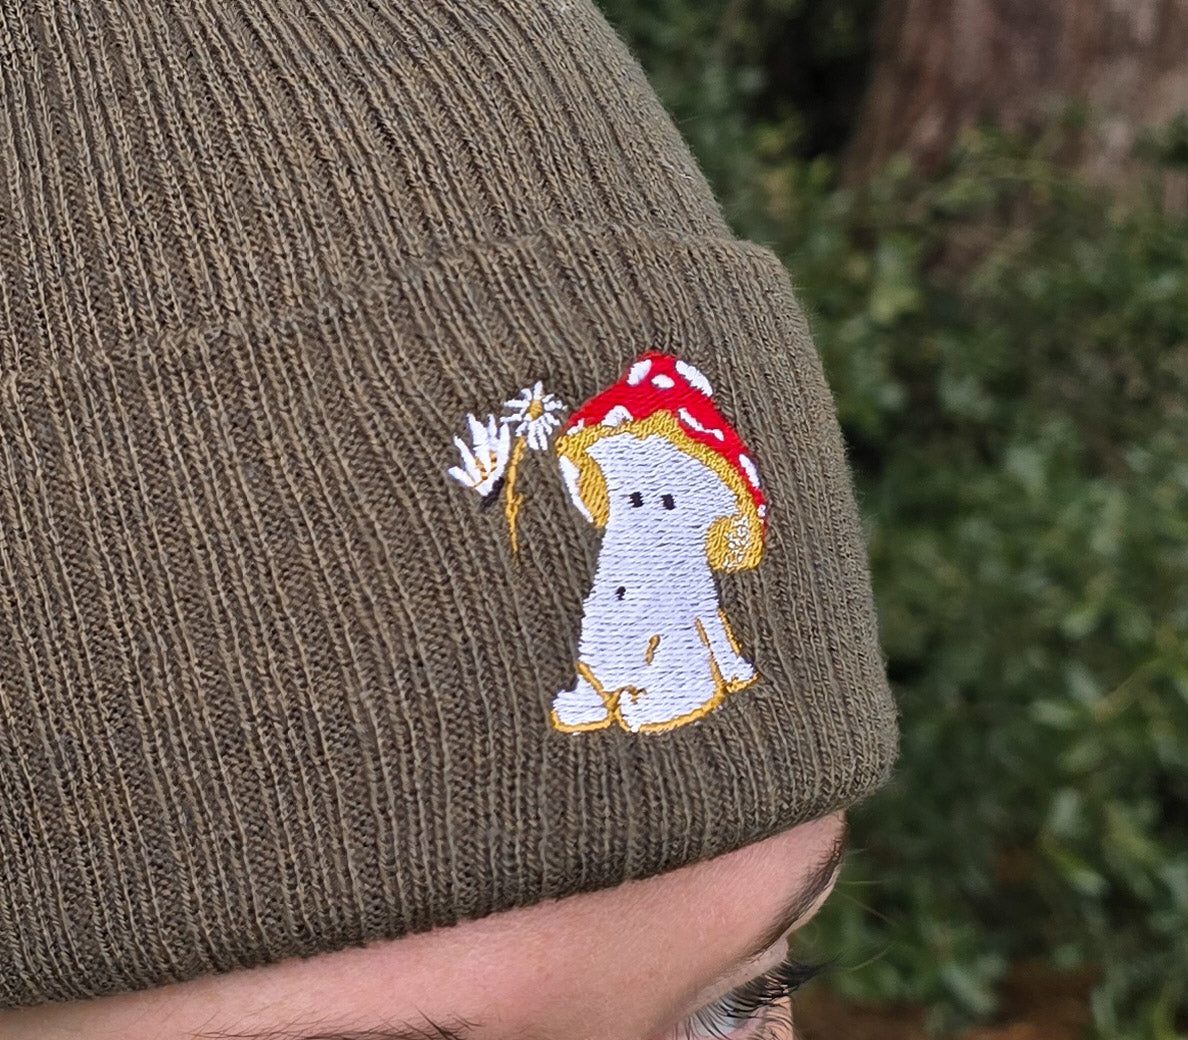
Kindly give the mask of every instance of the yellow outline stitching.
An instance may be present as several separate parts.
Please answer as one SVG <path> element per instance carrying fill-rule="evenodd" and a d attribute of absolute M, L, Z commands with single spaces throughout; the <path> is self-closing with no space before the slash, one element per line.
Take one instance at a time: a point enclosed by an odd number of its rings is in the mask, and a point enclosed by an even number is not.
<path fill-rule="evenodd" d="M 716 611 L 721 622 L 730 645 L 734 653 L 741 656 L 741 649 L 728 621 L 725 612 L 723 608 L 719 607 Z"/>
<path fill-rule="evenodd" d="M 550 708 L 550 721 L 554 728 L 563 732 L 581 732 L 607 728 L 618 716 L 619 691 L 607 693 L 587 665 L 581 661 L 576 661 L 575 665 L 578 675 L 586 679 L 599 695 L 607 711 L 606 718 L 598 721 L 573 725 L 561 723 L 555 708 Z"/>
<path fill-rule="evenodd" d="M 651 665 L 655 651 L 660 641 L 660 634 L 653 634 L 650 638 L 645 651 L 645 664 Z"/>
<path fill-rule="evenodd" d="M 746 518 L 747 546 L 741 557 L 733 551 L 726 536 L 726 531 L 733 526 L 733 517 L 720 517 L 711 524 L 707 536 L 706 554 L 712 569 L 731 572 L 755 567 L 763 554 L 763 531 L 749 487 L 735 469 L 713 449 L 691 438 L 675 417 L 665 411 L 657 411 L 645 419 L 632 421 L 611 427 L 599 424 L 584 426 L 560 436 L 555 443 L 556 454 L 570 459 L 578 470 L 577 489 L 597 528 L 604 528 L 609 516 L 609 498 L 600 468 L 588 455 L 589 448 L 602 437 L 629 432 L 641 440 L 654 434 L 665 435 L 677 447 L 713 470 L 733 493 L 738 513 Z"/>
<path fill-rule="evenodd" d="M 554 707 L 550 712 L 550 722 L 555 729 L 562 732 L 583 732 L 606 728 L 611 725 L 613 719 L 609 716 L 605 719 L 600 721 L 573 725 L 562 723 L 559 718 Z"/>
<path fill-rule="evenodd" d="M 709 651 L 710 668 L 716 690 L 711 698 L 697 708 L 678 717 L 660 722 L 644 723 L 632 732 L 657 732 L 673 729 L 705 716 L 720 705 L 730 691 L 729 686 L 725 681 L 712 650 L 704 626 L 699 618 L 694 617 L 694 622 L 703 643 Z M 627 728 L 621 717 L 617 715 L 621 725 Z"/>

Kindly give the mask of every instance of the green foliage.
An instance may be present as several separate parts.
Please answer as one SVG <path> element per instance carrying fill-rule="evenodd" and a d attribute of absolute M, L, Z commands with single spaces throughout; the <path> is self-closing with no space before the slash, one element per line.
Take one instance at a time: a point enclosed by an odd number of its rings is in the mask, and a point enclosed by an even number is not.
<path fill-rule="evenodd" d="M 757 119 L 771 127 L 764 151 L 777 147 L 788 154 L 809 155 L 843 144 L 861 95 L 864 68 L 871 52 L 874 16 L 881 0 L 642 0 L 600 0 L 601 8 L 644 65 L 652 83 L 694 151 L 734 225 L 746 234 L 760 235 L 765 225 L 762 179 L 765 161 L 756 144 L 754 125 Z"/>
<path fill-rule="evenodd" d="M 926 1001 L 938 1026 L 991 1014 L 1007 966 L 1038 956 L 1064 966 L 1092 964 L 1101 972 L 1092 1003 L 1100 1037 L 1169 1038 L 1185 1028 L 1188 969 L 1188 354 L 1188 219 L 1166 214 L 1153 196 L 1124 207 L 1056 169 L 1041 142 L 1029 147 L 984 132 L 967 138 L 948 170 L 928 184 L 891 169 L 858 196 L 834 187 L 826 163 L 788 164 L 780 176 L 788 218 L 778 243 L 798 281 L 837 397 L 867 521 L 883 639 L 903 713 L 903 757 L 893 787 L 853 815 L 864 846 L 856 899 L 839 898 L 822 927 L 842 950 L 865 954 L 870 963 L 834 974 L 836 988 L 854 997 Z"/>
<path fill-rule="evenodd" d="M 868 530 L 883 639 L 903 716 L 902 760 L 892 787 L 851 814 L 858 854 L 811 938 L 839 960 L 830 984 L 852 999 L 925 1002 L 938 1033 L 992 1015 L 1008 967 L 1037 958 L 1060 967 L 1092 966 L 1095 1035 L 1112 1040 L 1165 1040 L 1188 1031 L 1188 216 L 1166 205 L 1157 169 L 1148 188 L 1122 203 L 1059 168 L 1060 134 L 1027 143 L 987 131 L 966 136 L 944 171 L 927 182 L 895 164 L 858 192 L 839 187 L 833 160 L 805 148 L 811 96 L 782 105 L 763 75 L 765 25 L 802 6 L 794 1 L 702 4 L 669 0 L 628 5 L 607 5 L 685 131 L 739 231 L 772 245 L 788 263 L 834 389 Z M 1183 163 L 1183 121 L 1143 148 L 1152 162 Z M 862 55 L 869 42 L 853 34 L 847 56 Z"/>

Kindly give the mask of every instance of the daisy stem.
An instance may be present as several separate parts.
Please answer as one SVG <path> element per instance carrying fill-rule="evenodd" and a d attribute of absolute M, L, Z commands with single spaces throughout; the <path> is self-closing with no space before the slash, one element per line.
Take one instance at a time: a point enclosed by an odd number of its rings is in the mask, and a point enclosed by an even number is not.
<path fill-rule="evenodd" d="M 506 495 L 505 510 L 514 557 L 518 560 L 518 543 L 516 527 L 516 517 L 524 496 L 515 492 L 515 482 L 518 465 L 526 448 L 526 436 L 520 435 L 516 440 L 506 471 L 505 488 Z"/>

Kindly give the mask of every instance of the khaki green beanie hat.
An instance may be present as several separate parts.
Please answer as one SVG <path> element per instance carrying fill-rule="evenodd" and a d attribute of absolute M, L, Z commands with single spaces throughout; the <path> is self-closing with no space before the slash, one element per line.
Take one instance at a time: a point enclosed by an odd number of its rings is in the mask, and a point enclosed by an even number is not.
<path fill-rule="evenodd" d="M 860 800 L 886 780 L 896 752 L 895 714 L 880 657 L 863 541 L 831 398 L 787 276 L 772 252 L 734 238 L 681 139 L 623 45 L 587 0 L 33 0 L 0 11 L 0 1007 L 88 998 L 344 948 L 655 874 L 740 847 Z"/>

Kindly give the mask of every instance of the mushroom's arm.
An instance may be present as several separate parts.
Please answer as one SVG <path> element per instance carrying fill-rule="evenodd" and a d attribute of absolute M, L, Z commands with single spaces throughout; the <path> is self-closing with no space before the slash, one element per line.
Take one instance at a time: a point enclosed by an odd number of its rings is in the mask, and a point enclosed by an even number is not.
<path fill-rule="evenodd" d="M 723 679 L 730 688 L 736 688 L 753 680 L 756 675 L 755 668 L 743 655 L 730 627 L 723 610 L 720 608 L 712 614 L 701 615 L 698 619 L 698 631 L 709 648 Z"/>

